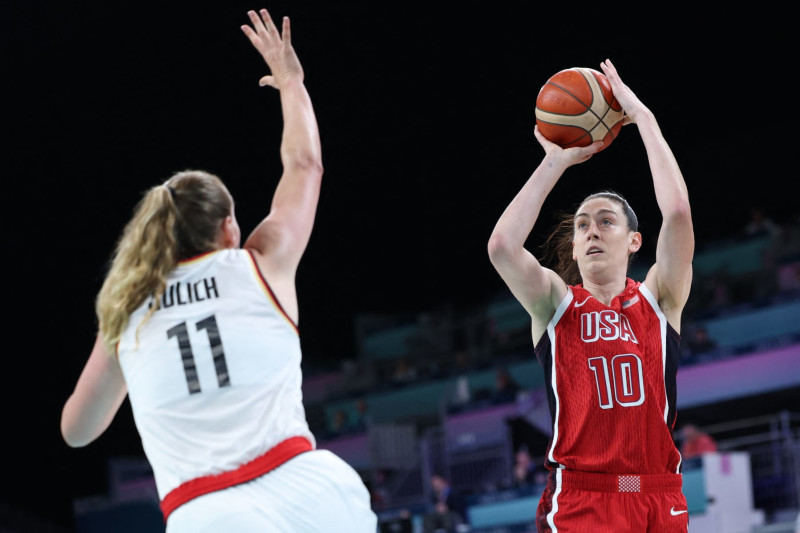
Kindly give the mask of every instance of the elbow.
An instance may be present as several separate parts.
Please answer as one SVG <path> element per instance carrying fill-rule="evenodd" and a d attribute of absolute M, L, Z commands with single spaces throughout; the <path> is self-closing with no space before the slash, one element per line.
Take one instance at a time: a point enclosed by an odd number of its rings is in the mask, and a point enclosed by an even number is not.
<path fill-rule="evenodd" d="M 65 425 L 62 420 L 61 429 L 62 438 L 67 445 L 72 448 L 81 448 L 86 446 L 93 442 L 99 435 L 86 433 L 74 428 L 71 429 Z"/>
<path fill-rule="evenodd" d="M 74 409 L 69 399 L 63 409 L 60 424 L 60 429 L 63 440 L 70 448 L 78 448 L 86 446 L 95 439 L 87 433 L 86 429 L 79 418 L 75 416 Z"/>
<path fill-rule="evenodd" d="M 318 151 L 308 150 L 298 150 L 293 152 L 284 154 L 285 166 L 308 175 L 312 175 L 317 177 L 321 177 L 324 171 L 321 157 Z"/>
<path fill-rule="evenodd" d="M 309 156 L 301 159 L 297 164 L 298 167 L 302 169 L 308 173 L 317 177 L 321 177 L 324 171 L 321 158 L 315 156 L 309 155 Z"/>
<path fill-rule="evenodd" d="M 506 238 L 500 233 L 495 231 L 491 235 L 487 246 L 489 258 L 493 265 L 496 265 L 502 262 L 512 255 L 510 246 Z"/>
<path fill-rule="evenodd" d="M 307 183 L 313 184 L 317 187 L 320 186 L 322 177 L 324 170 L 321 161 L 313 158 L 308 158 L 306 159 L 300 159 L 293 161 L 290 167 L 291 171 L 296 175 L 303 176 Z"/>
<path fill-rule="evenodd" d="M 78 448 L 86 446 L 90 441 L 82 438 L 73 431 L 66 422 L 62 418 L 61 427 L 61 434 L 64 441 L 69 447 L 74 448 Z"/>
<path fill-rule="evenodd" d="M 67 438 L 67 436 L 62 434 L 64 438 L 65 443 L 71 448 L 81 448 L 86 446 L 90 442 L 86 442 Z"/>
<path fill-rule="evenodd" d="M 676 202 L 671 207 L 669 214 L 669 218 L 673 223 L 686 224 L 691 225 L 692 219 L 691 207 L 688 199 L 683 199 Z"/>

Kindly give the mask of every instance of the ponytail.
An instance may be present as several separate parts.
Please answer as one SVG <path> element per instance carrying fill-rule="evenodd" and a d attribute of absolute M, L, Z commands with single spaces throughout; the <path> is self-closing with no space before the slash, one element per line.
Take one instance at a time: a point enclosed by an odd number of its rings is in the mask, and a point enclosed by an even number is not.
<path fill-rule="evenodd" d="M 573 258 L 574 222 L 574 215 L 570 213 L 562 213 L 556 226 L 541 247 L 544 251 L 542 263 L 551 268 L 569 285 L 576 285 L 582 280 L 577 263 Z"/>
<path fill-rule="evenodd" d="M 181 260 L 216 249 L 221 223 L 232 211 L 232 198 L 218 177 L 201 171 L 185 171 L 174 174 L 165 184 L 151 188 L 139 202 L 132 218 L 127 224 L 117 244 L 110 268 L 97 297 L 95 307 L 100 333 L 110 354 L 115 352 L 116 345 L 128 325 L 131 314 L 144 303 L 147 298 L 153 297 L 153 305 L 137 328 L 141 327 L 158 308 L 158 303 L 166 289 L 168 276 Z"/>
<path fill-rule="evenodd" d="M 111 266 L 96 300 L 96 312 L 102 337 L 111 354 L 113 349 L 127 326 L 130 315 L 152 294 L 158 302 L 165 289 L 167 276 L 174 268 L 178 260 L 175 230 L 176 221 L 175 204 L 166 186 L 157 186 L 150 189 L 139 203 L 132 218 L 126 226 L 117 244 Z M 153 305 L 145 320 L 156 310 Z"/>

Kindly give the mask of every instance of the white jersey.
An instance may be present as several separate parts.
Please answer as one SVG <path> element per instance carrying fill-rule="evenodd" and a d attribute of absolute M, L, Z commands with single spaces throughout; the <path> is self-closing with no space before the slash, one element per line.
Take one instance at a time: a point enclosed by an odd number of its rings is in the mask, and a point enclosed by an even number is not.
<path fill-rule="evenodd" d="M 161 307 L 139 328 L 143 318 L 152 304 L 150 299 L 134 312 L 118 344 L 118 355 L 126 383 L 136 425 L 153 472 L 160 498 L 182 483 L 196 478 L 233 470 L 263 454 L 278 443 L 290 437 L 306 437 L 314 446 L 314 440 L 306 421 L 301 389 L 301 351 L 297 327 L 285 313 L 258 269 L 252 255 L 244 249 L 224 249 L 181 262 L 169 276 Z"/>

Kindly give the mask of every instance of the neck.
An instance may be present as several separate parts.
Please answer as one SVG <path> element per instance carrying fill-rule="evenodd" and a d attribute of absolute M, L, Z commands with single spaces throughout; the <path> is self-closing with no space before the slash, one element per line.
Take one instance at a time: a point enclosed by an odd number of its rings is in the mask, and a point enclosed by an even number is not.
<path fill-rule="evenodd" d="M 590 279 L 583 280 L 583 285 L 585 289 L 589 291 L 594 298 L 606 305 L 610 305 L 613 298 L 622 293 L 627 283 L 627 278 L 622 277 L 613 281 L 601 282 L 597 282 Z"/>

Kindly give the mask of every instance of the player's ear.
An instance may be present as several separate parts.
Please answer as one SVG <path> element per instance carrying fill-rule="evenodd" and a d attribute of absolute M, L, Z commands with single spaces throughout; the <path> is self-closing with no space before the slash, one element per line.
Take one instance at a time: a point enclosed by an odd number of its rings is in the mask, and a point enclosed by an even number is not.
<path fill-rule="evenodd" d="M 632 253 L 638 252 L 641 247 L 642 243 L 642 236 L 640 232 L 633 232 L 632 235 L 631 241 L 629 244 L 629 252 Z"/>
<path fill-rule="evenodd" d="M 237 247 L 239 243 L 237 242 L 238 238 L 238 229 L 232 216 L 229 215 L 223 219 L 220 229 L 220 240 L 223 248 Z"/>

